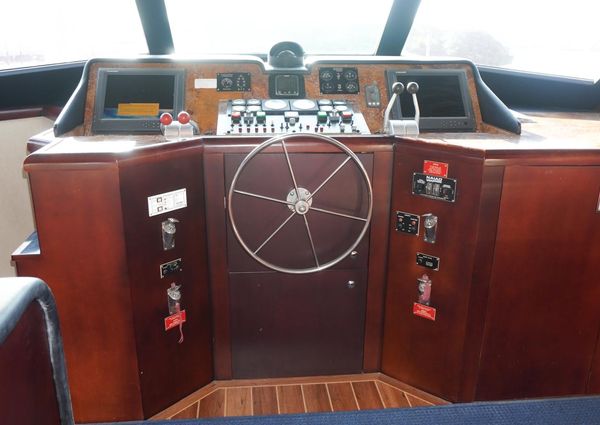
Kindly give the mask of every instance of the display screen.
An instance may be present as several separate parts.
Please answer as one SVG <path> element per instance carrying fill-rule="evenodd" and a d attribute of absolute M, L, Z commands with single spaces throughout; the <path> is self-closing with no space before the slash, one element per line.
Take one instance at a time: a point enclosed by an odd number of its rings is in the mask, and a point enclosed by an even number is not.
<path fill-rule="evenodd" d="M 416 82 L 419 86 L 419 90 L 417 94 L 421 117 L 433 117 L 437 118 L 448 117 L 466 117 L 466 113 L 461 90 L 460 82 L 457 75 L 410 75 L 397 74 L 396 81 L 402 82 L 406 88 L 408 82 Z M 401 104 L 402 113 L 402 117 L 407 118 L 413 118 L 415 114 L 414 106 L 412 96 L 405 91 L 399 96 Z"/>
<path fill-rule="evenodd" d="M 276 91 L 276 95 L 282 95 L 297 96 L 300 90 L 299 83 L 299 77 L 295 75 L 277 75 L 275 79 Z"/>
<path fill-rule="evenodd" d="M 143 117 L 158 117 L 164 112 L 173 112 L 175 81 L 175 75 L 157 75 L 149 74 L 145 75 L 119 74 L 108 74 L 106 81 L 106 85 L 103 114 L 107 118 L 132 119 Z"/>

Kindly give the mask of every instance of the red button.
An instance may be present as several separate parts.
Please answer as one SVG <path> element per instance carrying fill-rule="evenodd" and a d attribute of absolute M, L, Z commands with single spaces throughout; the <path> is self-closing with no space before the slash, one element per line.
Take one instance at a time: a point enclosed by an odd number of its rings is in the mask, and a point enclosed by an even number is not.
<path fill-rule="evenodd" d="M 185 111 L 181 111 L 177 116 L 179 123 L 184 124 L 190 123 L 189 122 L 191 118 L 189 114 Z"/>
<path fill-rule="evenodd" d="M 162 113 L 159 119 L 160 123 L 166 126 L 171 124 L 173 122 L 173 118 L 171 114 L 169 113 Z"/>

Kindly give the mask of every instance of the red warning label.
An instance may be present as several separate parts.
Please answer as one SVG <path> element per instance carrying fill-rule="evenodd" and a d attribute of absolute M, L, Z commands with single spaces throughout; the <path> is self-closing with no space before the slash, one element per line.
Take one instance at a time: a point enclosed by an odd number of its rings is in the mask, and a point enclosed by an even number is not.
<path fill-rule="evenodd" d="M 179 312 L 171 315 L 165 318 L 164 321 L 165 327 L 165 331 L 167 331 L 171 329 L 180 325 L 181 324 L 186 322 L 186 314 L 185 310 L 183 310 Z"/>
<path fill-rule="evenodd" d="M 447 177 L 448 175 L 449 164 L 445 163 L 437 162 L 435 161 L 425 160 L 423 164 L 423 173 L 434 176 Z"/>
<path fill-rule="evenodd" d="M 432 307 L 426 305 L 420 304 L 415 302 L 413 305 L 413 314 L 420 317 L 430 320 L 435 321 L 436 317 L 436 309 Z"/>

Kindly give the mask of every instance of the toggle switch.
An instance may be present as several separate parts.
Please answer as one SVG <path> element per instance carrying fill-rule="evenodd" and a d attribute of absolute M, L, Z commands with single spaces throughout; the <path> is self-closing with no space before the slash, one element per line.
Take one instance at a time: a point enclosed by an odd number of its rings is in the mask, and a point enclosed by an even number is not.
<path fill-rule="evenodd" d="M 167 251 L 175 247 L 175 234 L 177 230 L 176 225 L 179 221 L 174 218 L 169 218 L 161 223 L 162 231 L 163 250 Z"/>
<path fill-rule="evenodd" d="M 437 227 L 438 221 L 438 217 L 430 213 L 422 215 L 423 219 L 424 234 L 423 238 L 426 243 L 432 243 L 432 244 L 436 242 Z"/>
<path fill-rule="evenodd" d="M 431 290 L 432 282 L 427 274 L 423 274 L 420 278 L 417 279 L 418 299 L 418 304 L 428 305 L 430 304 L 431 296 Z"/>

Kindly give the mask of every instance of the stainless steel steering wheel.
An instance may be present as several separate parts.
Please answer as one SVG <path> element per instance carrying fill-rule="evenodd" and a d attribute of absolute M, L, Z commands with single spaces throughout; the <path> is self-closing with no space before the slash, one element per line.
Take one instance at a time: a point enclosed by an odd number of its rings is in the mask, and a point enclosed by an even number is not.
<path fill-rule="evenodd" d="M 348 256 L 358 245 L 368 230 L 372 214 L 373 198 L 372 189 L 368 174 L 360 160 L 348 147 L 333 138 L 318 134 L 293 134 L 274 137 L 262 143 L 253 149 L 243 160 L 237 169 L 230 186 L 227 199 L 228 214 L 232 229 L 239 243 L 252 258 L 261 264 L 273 270 L 285 273 L 298 274 L 311 273 L 324 270 L 338 263 Z M 249 162 L 266 149 L 275 145 L 280 145 L 285 156 L 293 187 L 279 199 L 237 189 L 238 179 Z M 236 223 L 233 205 L 233 196 L 246 196 L 287 205 L 291 212 L 289 216 L 269 235 L 257 246 L 251 249 L 241 236 Z M 313 206 L 313 200 L 322 188 L 350 161 L 354 162 L 366 186 L 368 194 L 368 202 L 367 215 L 363 217 L 334 211 Z M 302 182 L 297 182 L 288 151 L 288 144 L 300 139 L 304 141 L 309 140 L 332 145 L 345 154 L 345 158 L 322 183 L 311 191 L 301 185 Z M 296 215 L 302 216 L 314 259 L 314 266 L 305 268 L 295 268 L 283 267 L 272 263 L 261 257 L 259 253 L 280 230 Z M 342 252 L 336 257 L 324 263 L 320 263 L 307 216 L 313 211 L 338 217 L 344 220 L 356 220 L 364 223 L 356 239 Z"/>

